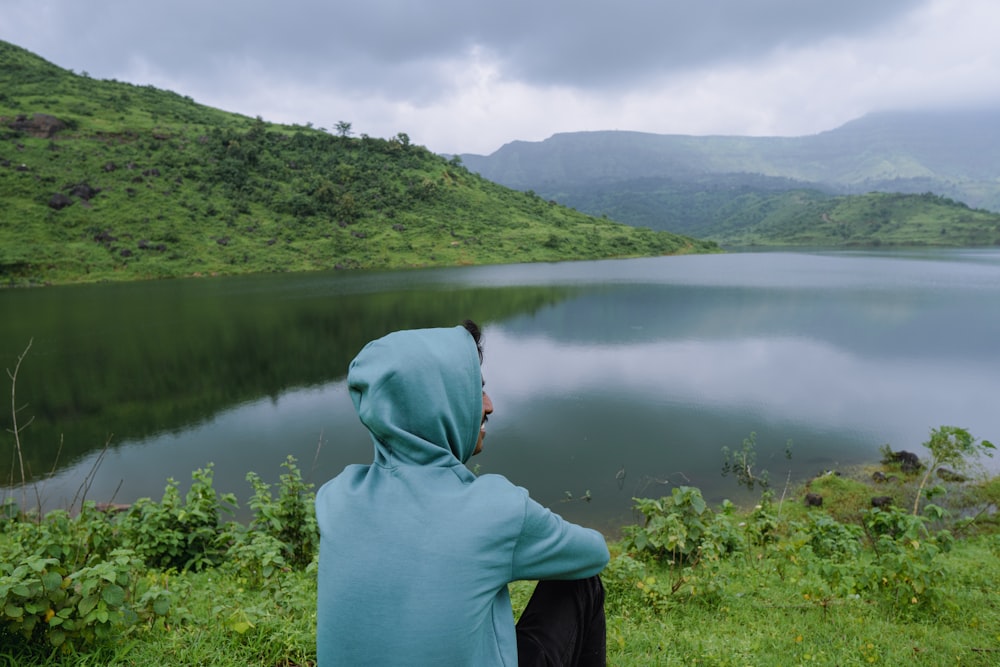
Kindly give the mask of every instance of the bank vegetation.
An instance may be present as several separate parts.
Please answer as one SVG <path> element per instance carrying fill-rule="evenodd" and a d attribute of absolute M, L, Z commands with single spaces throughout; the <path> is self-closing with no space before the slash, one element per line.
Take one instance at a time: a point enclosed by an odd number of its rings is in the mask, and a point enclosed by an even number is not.
<path fill-rule="evenodd" d="M 883 463 L 861 471 L 830 471 L 796 487 L 768 485 L 766 473 L 756 470 L 752 437 L 738 450 L 724 453 L 724 470 L 739 484 L 760 492 L 753 507 L 708 506 L 697 488 L 678 486 L 663 498 L 636 498 L 636 520 L 612 546 L 613 559 L 603 575 L 607 591 L 609 665 L 761 665 L 836 664 L 993 665 L 1000 651 L 1000 536 L 996 511 L 1000 500 L 1000 478 L 975 473 L 974 461 L 993 447 L 958 428 L 940 427 L 923 446 L 932 454 L 925 460 L 886 448 Z M 312 489 L 291 457 L 275 485 L 248 473 L 250 520 L 240 523 L 229 519 L 238 499 L 213 490 L 211 465 L 194 472 L 184 492 L 177 480 L 168 480 L 161 500 L 142 499 L 128 507 L 102 506 L 89 500 L 42 516 L 32 510 L 30 488 L 3 499 L 0 530 L 0 663 L 22 665 L 255 665 L 279 667 L 314 664 L 317 536 Z M 511 585 L 517 614 L 532 593 L 532 581 Z"/>

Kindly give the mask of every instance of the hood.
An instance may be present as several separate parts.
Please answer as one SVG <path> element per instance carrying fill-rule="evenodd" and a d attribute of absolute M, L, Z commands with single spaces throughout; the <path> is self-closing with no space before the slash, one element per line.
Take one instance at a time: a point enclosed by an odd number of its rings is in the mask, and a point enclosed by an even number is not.
<path fill-rule="evenodd" d="M 371 433 L 375 450 L 375 463 L 388 466 L 406 464 L 452 466 L 459 462 L 464 463 L 471 457 L 477 441 L 482 418 L 482 377 L 477 347 L 472 337 L 463 326 L 451 328 L 421 329 L 394 332 L 367 344 L 351 363 L 348 374 L 348 388 L 359 418 Z"/>

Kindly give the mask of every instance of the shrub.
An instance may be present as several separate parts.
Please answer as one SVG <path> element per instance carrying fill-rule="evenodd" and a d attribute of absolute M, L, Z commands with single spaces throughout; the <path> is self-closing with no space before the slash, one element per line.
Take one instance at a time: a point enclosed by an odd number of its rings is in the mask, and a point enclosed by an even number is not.
<path fill-rule="evenodd" d="M 932 534 L 925 528 L 926 518 L 905 513 L 895 508 L 867 510 L 864 514 L 863 523 L 871 542 L 874 558 L 870 566 L 866 570 L 862 585 L 868 590 L 879 595 L 897 607 L 932 605 L 940 587 L 946 579 L 946 570 L 937 555 L 950 551 L 954 541 L 952 535 L 946 529 Z"/>
<path fill-rule="evenodd" d="M 140 621 L 151 622 L 170 613 L 173 595 L 156 580 L 144 576 L 143 563 L 131 549 L 112 548 L 108 518 L 89 503 L 77 518 L 71 518 L 66 512 L 52 512 L 41 521 L 21 520 L 8 524 L 6 537 L 0 543 L 0 626 L 4 643 L 15 641 L 31 650 L 43 650 L 47 646 L 70 652 L 123 632 Z"/>
<path fill-rule="evenodd" d="M 192 472 L 192 484 L 182 503 L 176 480 L 169 479 L 160 504 L 146 497 L 133 504 L 120 520 L 121 544 L 134 550 L 148 567 L 160 569 L 197 570 L 218 564 L 226 550 L 225 537 L 226 532 L 220 521 L 220 511 L 229 511 L 224 505 L 236 506 L 234 494 L 224 494 L 220 497 L 212 486 L 213 480 L 212 464 Z"/>
<path fill-rule="evenodd" d="M 282 465 L 288 471 L 280 476 L 277 499 L 272 494 L 270 485 L 262 481 L 256 473 L 250 472 L 246 477 L 255 491 L 249 503 L 255 514 L 246 529 L 233 529 L 232 540 L 225 558 L 226 567 L 234 570 L 249 586 L 262 587 L 272 583 L 274 575 L 293 568 L 303 569 L 314 561 L 318 546 L 318 530 L 315 517 L 314 495 L 311 484 L 305 483 L 293 457 L 289 456 Z"/>
<path fill-rule="evenodd" d="M 634 499 L 635 507 L 644 517 L 643 525 L 626 527 L 623 544 L 626 549 L 645 554 L 656 560 L 666 559 L 683 563 L 692 563 L 706 556 L 714 558 L 740 548 L 743 540 L 735 526 L 732 514 L 733 507 L 731 503 L 724 504 L 722 513 L 717 515 L 707 506 L 699 489 L 693 487 L 681 486 L 673 489 L 671 495 L 658 499 Z"/>

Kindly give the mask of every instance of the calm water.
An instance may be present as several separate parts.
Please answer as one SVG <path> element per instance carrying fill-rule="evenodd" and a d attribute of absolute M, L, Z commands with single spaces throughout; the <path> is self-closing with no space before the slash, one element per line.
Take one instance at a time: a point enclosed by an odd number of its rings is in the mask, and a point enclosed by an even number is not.
<path fill-rule="evenodd" d="M 967 427 L 978 438 L 1000 439 L 1000 251 L 906 253 L 762 253 L 380 273 L 267 276 L 0 292 L 0 355 L 9 370 L 31 339 L 16 385 L 20 424 L 34 420 L 21 435 L 25 460 L 48 506 L 66 506 L 84 490 L 90 499 L 128 502 L 144 495 L 159 499 L 168 476 L 187 484 L 193 469 L 214 462 L 216 487 L 248 498 L 247 471 L 275 480 L 288 453 L 294 455 L 311 480 L 319 484 L 349 463 L 370 461 L 372 448 L 352 409 L 343 381 L 348 362 L 367 340 L 401 327 L 452 325 L 469 316 L 485 325 L 485 379 L 495 406 L 484 453 L 470 462 L 481 471 L 502 473 L 565 516 L 610 532 L 632 519 L 631 497 L 664 495 L 680 483 L 699 486 L 710 500 L 744 499 L 734 479 L 721 477 L 722 447 L 737 449 L 752 432 L 758 437 L 758 468 L 768 470 L 773 485 L 876 458 L 882 444 L 919 451 L 931 428 L 946 424 Z M 13 436 L 5 430 L 0 445 L 3 467 L 13 460 Z M 4 477 L 21 479 L 18 465 Z M 10 429 L 8 408 L 0 419 Z"/>

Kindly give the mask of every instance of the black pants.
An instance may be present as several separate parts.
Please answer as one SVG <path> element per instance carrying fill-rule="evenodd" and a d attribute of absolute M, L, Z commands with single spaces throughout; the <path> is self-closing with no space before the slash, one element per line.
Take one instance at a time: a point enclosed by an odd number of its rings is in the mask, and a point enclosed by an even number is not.
<path fill-rule="evenodd" d="M 598 575 L 587 579 L 562 581 L 548 580 L 539 582 L 516 626 L 519 667 L 580 666 L 584 667 L 597 666 L 603 667 L 606 663 L 606 633 L 604 603 L 604 588 Z"/>

